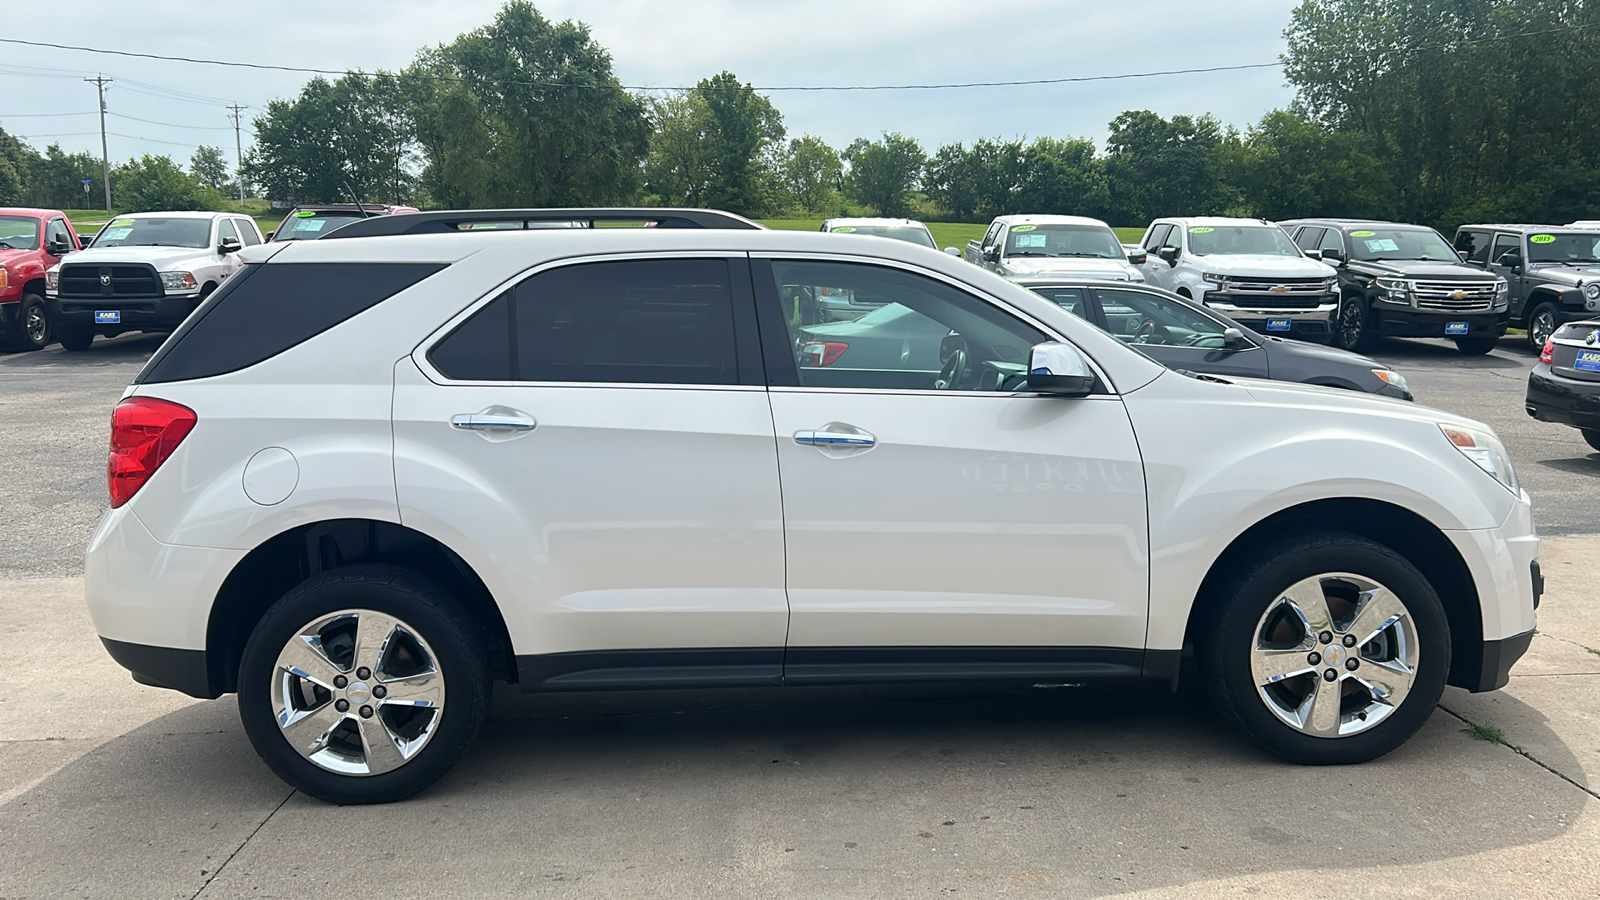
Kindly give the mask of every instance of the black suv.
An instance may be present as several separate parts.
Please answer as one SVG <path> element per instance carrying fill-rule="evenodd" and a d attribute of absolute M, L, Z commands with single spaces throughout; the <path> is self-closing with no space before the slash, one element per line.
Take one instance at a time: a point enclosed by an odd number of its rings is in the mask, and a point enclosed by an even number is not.
<path fill-rule="evenodd" d="M 1280 223 L 1304 252 L 1335 267 L 1339 274 L 1340 306 L 1334 329 L 1334 344 L 1348 350 L 1362 349 L 1374 335 L 1452 338 L 1464 354 L 1487 354 L 1507 330 L 1508 281 L 1464 264 L 1440 233 L 1424 226 L 1367 220 L 1329 218 L 1292 220 Z"/>
<path fill-rule="evenodd" d="M 1503 277 L 1510 285 L 1510 324 L 1527 329 L 1529 345 L 1540 351 L 1562 323 L 1593 316 L 1600 308 L 1600 228 L 1540 225 L 1500 225 L 1463 225 L 1457 230 L 1454 246 L 1468 263 Z"/>

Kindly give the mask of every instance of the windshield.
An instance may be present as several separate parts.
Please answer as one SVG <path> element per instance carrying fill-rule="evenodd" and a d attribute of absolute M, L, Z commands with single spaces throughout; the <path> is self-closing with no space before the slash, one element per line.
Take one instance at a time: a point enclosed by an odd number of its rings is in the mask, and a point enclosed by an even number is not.
<path fill-rule="evenodd" d="M 134 246 L 166 246 L 204 249 L 210 246 L 211 219 L 193 218 L 125 216 L 113 220 L 97 235 L 91 246 L 96 248 Z"/>
<path fill-rule="evenodd" d="M 273 241 L 284 241 L 314 239 L 352 221 L 356 221 L 366 217 L 357 213 L 331 212 L 322 212 L 305 210 L 293 214 L 286 219 L 273 237 Z"/>
<path fill-rule="evenodd" d="M 904 225 L 843 225 L 830 228 L 831 233 L 850 233 L 885 237 L 932 248 L 936 246 L 928 231 L 923 227 Z"/>
<path fill-rule="evenodd" d="M 1301 254 L 1280 227 L 1267 225 L 1246 226 L 1195 226 L 1188 228 L 1190 252 L 1199 255 L 1225 255 L 1248 254 L 1277 255 L 1295 257 Z"/>
<path fill-rule="evenodd" d="M 1016 257 L 1075 257 L 1123 259 L 1125 253 L 1110 227 L 1093 225 L 1049 224 L 1025 224 L 1012 227 L 1007 235 L 1005 255 Z"/>
<path fill-rule="evenodd" d="M 1549 262 L 1590 263 L 1600 261 L 1600 233 L 1587 232 L 1583 233 L 1550 233 L 1529 235 L 1528 240 L 1529 262 Z"/>
<path fill-rule="evenodd" d="M 1460 258 L 1447 242 L 1434 231 L 1422 229 L 1389 229 L 1379 228 L 1354 230 L 1349 233 L 1352 259 L 1360 261 L 1395 260 L 1410 260 L 1448 262 L 1459 262 Z"/>
<path fill-rule="evenodd" d="M 39 224 L 37 219 L 17 216 L 0 216 L 0 249 L 29 250 L 38 250 L 38 236 Z"/>

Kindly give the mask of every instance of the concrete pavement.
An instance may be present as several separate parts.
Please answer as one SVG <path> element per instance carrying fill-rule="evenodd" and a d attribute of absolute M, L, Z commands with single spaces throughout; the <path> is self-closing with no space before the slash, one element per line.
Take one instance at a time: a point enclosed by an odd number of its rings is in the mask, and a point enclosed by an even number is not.
<path fill-rule="evenodd" d="M 78 579 L 12 579 L 0 585 L 0 897 L 300 897 L 325 894 L 396 897 L 860 897 L 995 896 L 1592 897 L 1600 878 L 1600 664 L 1600 598 L 1590 573 L 1600 570 L 1600 537 L 1551 538 L 1543 556 L 1550 583 L 1539 636 L 1506 690 L 1482 696 L 1451 690 L 1422 733 L 1393 755 L 1362 767 L 1315 769 L 1274 763 L 1215 722 L 1192 687 L 1179 694 L 921 687 L 498 697 L 480 742 L 444 781 L 410 802 L 385 807 L 335 808 L 290 791 L 254 757 L 228 698 L 204 703 L 133 684 L 100 648 L 84 613 Z M 1468 734 L 1467 722 L 1501 729 L 1503 744 Z"/>

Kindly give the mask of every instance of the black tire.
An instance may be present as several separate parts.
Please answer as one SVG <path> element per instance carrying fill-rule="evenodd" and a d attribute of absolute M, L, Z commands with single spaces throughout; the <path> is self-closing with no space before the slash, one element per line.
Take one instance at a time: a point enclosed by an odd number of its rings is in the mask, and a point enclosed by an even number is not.
<path fill-rule="evenodd" d="M 1535 352 L 1542 352 L 1545 343 L 1559 326 L 1556 306 L 1548 302 L 1541 302 L 1528 312 L 1526 319 L 1528 343 Z"/>
<path fill-rule="evenodd" d="M 1583 429 L 1582 434 L 1585 440 L 1595 451 L 1600 452 L 1600 430 L 1590 429 Z"/>
<path fill-rule="evenodd" d="M 1483 355 L 1492 351 L 1498 344 L 1498 337 L 1466 337 L 1464 338 L 1456 338 L 1454 341 L 1460 352 L 1466 355 Z"/>
<path fill-rule="evenodd" d="M 1387 547 L 1349 533 L 1326 533 L 1283 540 L 1264 547 L 1258 556 L 1227 578 L 1207 597 L 1209 626 L 1197 636 L 1203 677 L 1217 710 L 1266 750 L 1290 762 L 1312 765 L 1353 764 L 1375 759 L 1399 747 L 1424 724 L 1442 696 L 1451 656 L 1450 629 L 1436 592 L 1414 565 Z M 1350 724 L 1365 731 L 1323 738 L 1294 728 L 1269 709 L 1266 687 L 1258 691 L 1251 663 L 1261 622 L 1283 593 L 1304 580 L 1330 573 L 1345 573 L 1370 580 L 1389 589 L 1404 606 L 1414 629 L 1417 656 L 1410 688 L 1401 701 L 1372 725 L 1365 725 L 1366 711 L 1356 711 Z M 1330 643 L 1316 642 L 1314 648 L 1350 656 L 1337 639 Z M 1307 690 L 1314 690 L 1323 670 L 1314 669 L 1302 677 Z M 1296 684 L 1291 678 L 1269 688 L 1273 691 L 1287 690 Z M 1367 648 L 1356 647 L 1358 657 Z"/>
<path fill-rule="evenodd" d="M 4 337 L 4 349 L 21 352 L 41 350 L 51 342 L 51 329 L 43 297 L 33 293 L 25 293 L 20 302 L 12 332 Z"/>
<path fill-rule="evenodd" d="M 86 351 L 91 348 L 95 335 L 94 329 L 88 327 L 60 325 L 56 329 L 56 338 L 65 350 L 76 352 Z"/>
<path fill-rule="evenodd" d="M 1338 311 L 1338 317 L 1334 324 L 1332 338 L 1333 345 L 1345 350 L 1354 352 L 1366 348 L 1371 342 L 1370 315 L 1366 304 L 1359 296 L 1349 295 L 1342 298 Z"/>
<path fill-rule="evenodd" d="M 486 714 L 490 688 L 480 629 L 442 584 L 402 568 L 375 564 L 344 567 L 316 576 L 290 591 L 269 609 L 251 633 L 239 664 L 238 703 L 243 727 L 261 758 L 283 781 L 310 795 L 338 805 L 395 802 L 422 791 L 443 776 L 473 742 Z M 346 610 L 380 613 L 400 621 L 427 645 L 439 676 L 444 682 L 442 706 L 431 735 L 413 757 L 380 774 L 345 775 L 316 764 L 290 745 L 273 714 L 274 692 L 279 655 L 294 637 L 318 619 Z M 376 686 L 383 680 L 373 671 L 372 697 L 383 696 Z M 351 715 L 352 727 L 361 724 Z"/>

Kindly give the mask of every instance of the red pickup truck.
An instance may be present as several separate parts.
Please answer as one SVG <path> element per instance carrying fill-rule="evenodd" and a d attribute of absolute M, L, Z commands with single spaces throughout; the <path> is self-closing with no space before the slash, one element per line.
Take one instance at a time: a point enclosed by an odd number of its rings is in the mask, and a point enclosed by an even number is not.
<path fill-rule="evenodd" d="M 81 249 L 82 243 L 61 211 L 30 208 L 0 208 L 0 350 L 38 350 L 51 342 L 51 329 L 45 306 L 45 273 L 67 253 Z"/>

